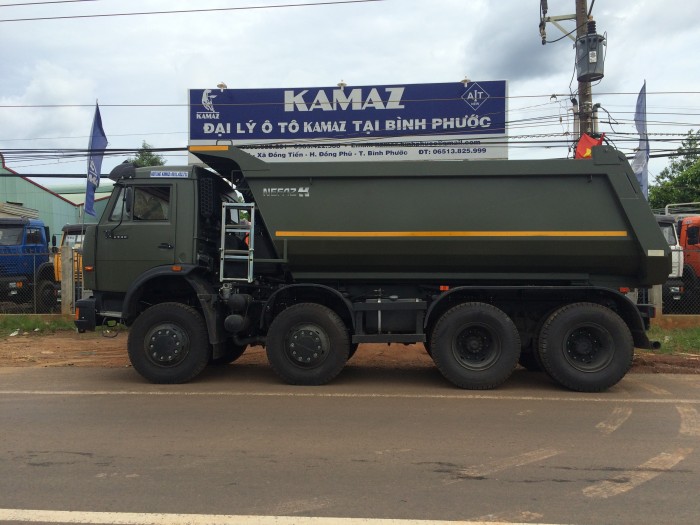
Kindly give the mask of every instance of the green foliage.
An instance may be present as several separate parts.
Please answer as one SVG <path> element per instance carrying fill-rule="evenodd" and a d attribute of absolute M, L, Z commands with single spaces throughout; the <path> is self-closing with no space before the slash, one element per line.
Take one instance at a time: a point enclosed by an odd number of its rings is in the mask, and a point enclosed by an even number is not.
<path fill-rule="evenodd" d="M 676 354 L 680 353 L 691 354 L 700 354 L 700 326 L 691 328 L 661 328 L 657 326 L 652 326 L 648 333 L 649 340 L 656 340 L 661 342 L 661 352 L 667 354 Z"/>
<path fill-rule="evenodd" d="M 165 161 L 163 157 L 152 152 L 152 146 L 144 140 L 140 149 L 135 157 L 131 157 L 126 160 L 131 163 L 132 163 L 137 167 L 160 166 L 164 165 Z"/>
<path fill-rule="evenodd" d="M 649 202 L 652 209 L 662 209 L 669 203 L 700 202 L 700 131 L 691 131 L 678 149 L 676 154 L 671 159 L 670 165 L 657 176 L 656 181 L 649 189 Z"/>
<path fill-rule="evenodd" d="M 60 330 L 75 330 L 75 326 L 71 317 L 55 315 L 48 316 L 28 315 L 23 315 L 0 315 L 0 337 L 6 337 L 18 330 L 21 333 L 33 333 L 42 334 L 53 333 Z"/>

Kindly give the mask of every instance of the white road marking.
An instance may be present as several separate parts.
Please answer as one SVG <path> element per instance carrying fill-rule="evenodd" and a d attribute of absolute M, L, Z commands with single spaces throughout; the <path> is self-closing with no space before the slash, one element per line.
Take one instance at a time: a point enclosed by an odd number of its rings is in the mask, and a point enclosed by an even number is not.
<path fill-rule="evenodd" d="M 542 514 L 528 511 L 511 511 L 507 512 L 502 512 L 485 515 L 474 519 L 478 521 L 482 520 L 491 525 L 493 521 L 511 523 L 516 522 L 518 523 L 523 522 L 532 524 L 532 522 L 540 520 L 544 517 Z"/>
<path fill-rule="evenodd" d="M 610 434 L 617 430 L 631 415 L 633 411 L 631 407 L 616 407 L 608 417 L 596 425 L 596 428 L 605 434 Z"/>
<path fill-rule="evenodd" d="M 563 402 L 635 404 L 657 404 L 700 405 L 700 399 L 668 399 L 646 398 L 630 398 L 622 399 L 611 396 L 604 397 L 585 394 L 570 397 L 562 396 L 554 396 L 550 397 L 540 396 L 485 394 L 462 393 L 448 394 L 426 394 L 366 393 L 314 392 L 245 392 L 223 391 L 198 392 L 190 391 L 113 391 L 97 390 L 93 391 L 65 390 L 48 391 L 36 390 L 0 390 L 0 395 L 59 396 L 171 396 L 194 397 L 286 397 L 309 398 L 343 398 L 430 399 L 481 400 L 508 401 L 550 401 Z"/>
<path fill-rule="evenodd" d="M 676 406 L 681 418 L 680 431 L 679 430 L 680 435 L 696 437 L 700 437 L 700 415 L 695 408 L 688 406 Z"/>
<path fill-rule="evenodd" d="M 484 464 L 463 469 L 457 471 L 458 475 L 475 478 L 484 477 L 493 473 L 541 461 L 557 455 L 562 452 L 554 449 L 539 449 L 533 451 L 524 453 L 516 456 L 497 460 Z M 461 480 L 451 480 L 447 483 L 453 483 Z"/>
<path fill-rule="evenodd" d="M 543 525 L 545 524 L 498 522 L 394 519 L 348 518 L 332 518 L 289 516 L 255 516 L 231 515 L 174 514 L 138 513 L 92 512 L 40 510 L 10 509 L 0 509 L 0 520 L 4 522 L 8 521 L 29 522 L 46 522 L 58 524 L 136 525 L 329 525 L 491 525 Z"/>
<path fill-rule="evenodd" d="M 664 473 L 668 472 L 676 465 L 682 461 L 692 452 L 693 448 L 680 448 L 672 452 L 664 452 L 652 458 L 635 469 L 623 473 L 609 480 L 601 481 L 583 489 L 583 494 L 588 497 L 604 499 L 625 493 L 637 487 L 642 484 L 651 480 Z"/>

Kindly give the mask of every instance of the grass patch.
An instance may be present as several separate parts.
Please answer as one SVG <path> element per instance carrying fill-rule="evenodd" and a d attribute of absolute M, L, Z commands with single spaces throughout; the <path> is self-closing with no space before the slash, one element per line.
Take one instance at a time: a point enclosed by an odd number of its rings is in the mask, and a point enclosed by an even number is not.
<path fill-rule="evenodd" d="M 60 331 L 75 331 L 75 326 L 71 316 L 51 315 L 28 315 L 20 314 L 4 315 L 0 314 L 0 337 L 7 337 L 18 329 L 22 333 L 50 334 Z M 660 341 L 662 345 L 660 352 L 666 354 L 676 354 L 681 353 L 700 354 L 700 327 L 682 328 L 665 328 L 657 326 L 652 326 L 648 333 L 649 340 Z M 104 327 L 97 327 L 98 332 Z M 110 331 L 115 327 L 109 327 Z"/>
<path fill-rule="evenodd" d="M 648 333 L 649 339 L 658 341 L 662 344 L 660 352 L 667 354 L 683 353 L 700 354 L 700 327 L 684 328 L 663 328 L 656 326 L 652 326 Z"/>
<path fill-rule="evenodd" d="M 51 334 L 57 331 L 76 330 L 72 318 L 68 316 L 52 315 L 34 315 L 14 314 L 12 315 L 0 315 L 0 337 L 6 337 L 17 330 L 21 333 L 27 332 L 41 334 Z"/>

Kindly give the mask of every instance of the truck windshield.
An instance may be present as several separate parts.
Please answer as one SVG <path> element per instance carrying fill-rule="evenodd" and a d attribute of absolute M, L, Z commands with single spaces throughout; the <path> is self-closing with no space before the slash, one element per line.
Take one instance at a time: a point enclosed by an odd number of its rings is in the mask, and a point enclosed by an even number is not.
<path fill-rule="evenodd" d="M 674 246 L 678 244 L 678 243 L 674 226 L 671 224 L 660 224 L 661 230 L 666 240 L 670 246 Z"/>
<path fill-rule="evenodd" d="M 77 249 L 81 247 L 83 239 L 83 235 L 79 234 L 65 234 L 62 244 L 64 246 L 68 246 Z"/>
<path fill-rule="evenodd" d="M 22 240 L 23 231 L 23 227 L 19 226 L 20 227 L 5 227 L 0 229 L 0 246 L 11 246 L 20 244 Z"/>

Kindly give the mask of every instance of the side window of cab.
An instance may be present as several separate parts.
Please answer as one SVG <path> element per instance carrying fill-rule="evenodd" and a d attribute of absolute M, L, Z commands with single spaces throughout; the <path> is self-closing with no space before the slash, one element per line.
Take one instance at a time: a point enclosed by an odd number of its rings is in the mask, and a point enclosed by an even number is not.
<path fill-rule="evenodd" d="M 114 222 L 135 221 L 161 221 L 169 219 L 171 192 L 170 186 L 157 185 L 159 186 L 144 186 L 124 187 L 120 188 L 118 196 L 110 215 L 110 221 Z"/>

